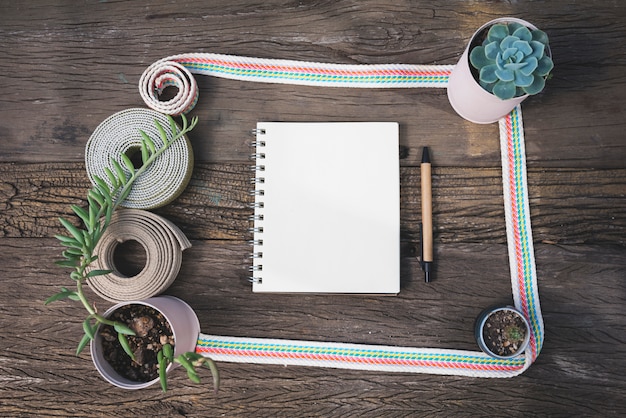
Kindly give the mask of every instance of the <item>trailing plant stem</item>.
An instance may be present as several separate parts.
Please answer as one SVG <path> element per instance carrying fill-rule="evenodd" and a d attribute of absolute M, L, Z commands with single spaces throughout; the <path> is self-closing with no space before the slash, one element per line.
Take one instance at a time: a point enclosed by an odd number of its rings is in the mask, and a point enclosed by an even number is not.
<path fill-rule="evenodd" d="M 140 131 L 142 138 L 141 146 L 142 158 L 142 165 L 136 169 L 128 157 L 122 153 L 121 158 L 130 174 L 128 178 L 122 166 L 115 160 L 111 160 L 114 171 L 109 168 L 105 169 L 110 185 L 100 178 L 94 177 L 95 186 L 87 192 L 88 210 L 75 206 L 71 206 L 75 213 L 83 220 L 87 230 L 79 229 L 67 220 L 61 218 L 60 222 L 70 232 L 70 236 L 57 236 L 61 243 L 69 248 L 62 253 L 66 259 L 56 263 L 62 266 L 74 268 L 70 276 L 76 283 L 76 291 L 70 291 L 66 288 L 46 300 L 46 304 L 60 299 L 67 298 L 80 301 L 89 314 L 82 324 L 85 334 L 81 340 L 76 351 L 77 355 L 82 351 L 89 341 L 94 339 L 99 324 L 112 326 L 118 334 L 119 341 L 123 349 L 134 362 L 135 358 L 126 336 L 135 335 L 134 331 L 122 323 L 108 319 L 98 313 L 96 306 L 90 303 L 85 293 L 84 285 L 88 278 L 110 273 L 108 270 L 90 270 L 89 267 L 97 258 L 94 252 L 100 238 L 111 222 L 113 213 L 129 195 L 133 184 L 168 147 L 195 127 L 198 121 L 195 116 L 189 126 L 185 116 L 182 115 L 183 127 L 179 129 L 172 118 L 168 117 L 174 137 L 170 140 L 159 122 L 154 121 L 164 144 L 158 150 L 152 139 L 145 132 Z M 184 353 L 174 358 L 172 346 L 166 343 L 158 353 L 159 365 L 159 375 L 163 391 L 167 391 L 166 368 L 169 363 L 180 363 L 187 370 L 188 376 L 196 384 L 200 379 L 194 368 L 204 365 L 210 369 L 213 376 L 215 391 L 219 388 L 219 373 L 213 361 L 194 352 Z"/>
<path fill-rule="evenodd" d="M 163 143 L 161 147 L 157 148 L 152 140 L 142 130 L 142 165 L 136 170 L 125 155 L 120 156 L 131 175 L 127 178 L 121 165 L 112 159 L 114 171 L 110 169 L 107 174 L 111 183 L 110 186 L 98 177 L 94 179 L 96 185 L 87 192 L 88 210 L 73 206 L 72 208 L 83 221 L 87 229 L 79 229 L 64 219 L 60 221 L 70 233 L 70 236 L 56 236 L 62 243 L 71 248 L 63 252 L 65 259 L 58 263 L 63 266 L 72 267 L 74 271 L 69 275 L 76 283 L 76 290 L 72 292 L 63 287 L 61 292 L 47 299 L 46 304 L 65 298 L 69 298 L 80 301 L 89 314 L 83 324 L 87 336 L 92 339 L 96 329 L 90 325 L 90 321 L 95 320 L 97 324 L 113 325 L 122 339 L 135 333 L 124 325 L 106 318 L 99 314 L 96 307 L 89 302 L 84 290 L 84 283 L 91 277 L 109 273 L 111 271 L 99 270 L 89 271 L 89 267 L 98 256 L 93 253 L 100 238 L 111 222 L 112 214 L 125 200 L 129 195 L 135 182 L 149 167 L 153 162 L 175 142 L 195 127 L 198 121 L 195 116 L 189 125 L 187 119 L 183 116 L 183 127 L 179 129 L 172 118 L 169 118 L 170 126 L 175 134 L 172 139 L 168 139 L 167 135 L 158 121 L 155 122 Z M 85 337 L 83 337 L 77 354 L 84 348 Z M 127 352 L 129 356 L 134 357 L 133 353 Z"/>

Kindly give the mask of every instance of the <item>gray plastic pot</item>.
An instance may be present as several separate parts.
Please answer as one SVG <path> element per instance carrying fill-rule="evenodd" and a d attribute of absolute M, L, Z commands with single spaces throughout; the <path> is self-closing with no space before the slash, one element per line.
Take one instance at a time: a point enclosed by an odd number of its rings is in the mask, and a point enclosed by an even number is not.
<path fill-rule="evenodd" d="M 160 296 L 138 301 L 129 301 L 116 304 L 105 312 L 104 316 L 107 317 L 120 307 L 131 304 L 146 305 L 161 312 L 172 328 L 175 345 L 175 351 L 174 356 L 187 352 L 195 350 L 200 329 L 199 321 L 193 309 L 185 302 L 173 296 Z M 152 385 L 158 382 L 159 378 L 146 382 L 139 382 L 133 381 L 119 375 L 104 358 L 100 334 L 96 331 L 96 337 L 90 343 L 91 356 L 95 367 L 104 379 L 115 386 L 125 389 L 141 389 Z M 171 371 L 178 364 L 169 364 L 167 371 Z"/>
<path fill-rule="evenodd" d="M 487 354 L 495 358 L 504 359 L 513 358 L 523 353 L 526 349 L 530 340 L 530 326 L 528 321 L 520 311 L 511 306 L 497 306 L 486 309 L 480 313 L 475 322 L 475 338 L 480 349 Z M 485 327 L 487 322 L 491 316 L 498 311 L 508 311 L 518 316 L 522 321 L 526 329 L 524 340 L 513 354 L 505 356 L 494 353 L 490 348 L 484 338 L 483 330 Z"/>

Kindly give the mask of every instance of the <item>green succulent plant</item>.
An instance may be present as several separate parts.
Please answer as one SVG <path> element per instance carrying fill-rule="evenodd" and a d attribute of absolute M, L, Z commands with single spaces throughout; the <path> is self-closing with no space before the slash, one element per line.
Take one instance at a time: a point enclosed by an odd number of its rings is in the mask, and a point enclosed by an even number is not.
<path fill-rule="evenodd" d="M 549 54 L 547 34 L 540 30 L 531 30 L 519 23 L 512 22 L 495 24 L 489 30 L 486 38 L 481 45 L 474 47 L 470 53 L 470 64 L 479 71 L 479 83 L 487 91 L 504 100 L 526 94 L 533 95 L 542 91 L 545 85 L 545 80 L 554 66 L 553 62 Z"/>

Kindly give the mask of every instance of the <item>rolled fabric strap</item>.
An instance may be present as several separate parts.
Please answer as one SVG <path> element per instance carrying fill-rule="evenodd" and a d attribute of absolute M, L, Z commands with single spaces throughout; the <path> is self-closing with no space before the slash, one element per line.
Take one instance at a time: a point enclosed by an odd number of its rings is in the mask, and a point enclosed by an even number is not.
<path fill-rule="evenodd" d="M 127 170 L 121 159 L 121 153 L 131 157 L 141 150 L 141 138 L 140 130 L 144 131 L 154 142 L 157 148 L 164 145 L 154 121 L 159 122 L 170 140 L 175 135 L 170 126 L 167 116 L 150 109 L 132 108 L 113 114 L 99 125 L 88 140 L 85 152 L 85 161 L 87 173 L 93 185 L 96 175 L 110 184 L 104 168 L 108 167 L 112 170 L 111 159 L 118 161 L 124 170 Z M 143 209 L 151 209 L 163 206 L 171 202 L 183 192 L 191 177 L 193 166 L 193 149 L 187 137 L 183 136 L 174 143 L 166 150 L 135 180 L 130 193 L 121 205 L 128 208 Z"/>
<path fill-rule="evenodd" d="M 267 364 L 281 364 L 370 370 L 459 375 L 481 377 L 513 377 L 523 372 L 534 362 L 542 348 L 544 337 L 544 325 L 540 307 L 529 206 L 524 135 L 521 110 L 519 104 L 510 114 L 499 120 L 504 202 L 512 291 L 515 305 L 526 317 L 531 325 L 531 341 L 524 354 L 512 359 L 494 359 L 481 352 L 459 350 L 405 347 L 372 346 L 327 342 L 315 342 L 237 337 L 225 337 L 200 334 L 196 352 L 219 361 Z M 453 66 L 429 66 L 396 64 L 382 65 L 346 65 L 263 59 L 214 54 L 183 54 L 165 58 L 148 67 L 142 76 L 139 87 L 141 96 L 149 107 L 173 114 L 190 111 L 197 100 L 197 87 L 189 88 L 194 94 L 184 102 L 182 96 L 192 73 L 250 81 L 333 87 L 387 88 L 394 87 L 447 87 L 448 78 Z M 183 104 L 173 110 L 166 108 L 174 102 L 160 102 L 158 96 L 166 85 L 177 85 L 181 96 L 175 99 Z M 179 76 L 168 70 L 167 66 L 183 70 Z"/>
<path fill-rule="evenodd" d="M 371 88 L 400 88 L 445 87 L 453 65 L 378 64 L 338 64 L 276 59 L 268 59 L 209 53 L 188 53 L 167 57 L 155 62 L 144 71 L 139 82 L 139 92 L 146 105 L 151 108 L 170 115 L 176 115 L 189 112 L 195 105 L 198 99 L 198 87 L 192 74 L 200 74 L 244 81 L 330 87 Z M 172 99 L 165 101 L 159 99 L 160 94 L 169 86 L 177 87 L 177 92 Z"/>
<path fill-rule="evenodd" d="M 147 211 L 132 209 L 120 209 L 114 213 L 111 222 L 95 248 L 95 253 L 99 258 L 92 264 L 91 269 L 114 270 L 109 274 L 92 277 L 88 279 L 89 286 L 101 297 L 114 302 L 145 299 L 159 294 L 168 288 L 173 282 L 177 276 L 182 262 L 182 251 L 191 247 L 191 243 L 177 226 L 165 218 Z M 134 240 L 139 242 L 146 252 L 146 264 L 143 270 L 135 276 L 128 277 L 120 273 L 115 266 L 114 257 L 115 250 L 118 245 L 129 240 Z"/>
<path fill-rule="evenodd" d="M 515 306 L 524 313 L 531 326 L 530 343 L 524 354 L 510 359 L 493 358 L 482 352 L 435 348 L 405 347 L 305 341 L 223 336 L 200 334 L 195 351 L 216 361 L 264 364 L 293 365 L 393 372 L 423 373 L 491 378 L 505 378 L 517 376 L 523 372 L 534 362 L 542 348 L 544 337 L 544 326 L 540 305 L 530 217 L 524 135 L 521 108 L 519 104 L 510 114 L 499 121 L 504 193 L 504 204 L 512 290 Z"/>

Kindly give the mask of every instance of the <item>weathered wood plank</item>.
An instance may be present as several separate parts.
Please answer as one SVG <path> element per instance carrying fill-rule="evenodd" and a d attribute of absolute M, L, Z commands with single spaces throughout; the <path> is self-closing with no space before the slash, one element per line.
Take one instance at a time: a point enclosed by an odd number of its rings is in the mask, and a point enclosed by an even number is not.
<path fill-rule="evenodd" d="M 626 34 L 626 2 L 505 2 L 349 0 L 345 1 L 229 0 L 172 2 L 164 0 L 62 2 L 45 0 L 33 2 L 2 1 L 0 59 L 0 226 L 0 413 L 4 416 L 435 416 L 626 416 L 624 287 L 626 272 L 626 143 L 622 140 L 626 118 L 626 56 L 620 54 Z M 384 63 L 455 64 L 473 30 L 489 19 L 506 15 L 521 16 L 549 32 L 556 68 L 545 92 L 523 103 L 529 171 L 530 203 L 547 340 L 536 364 L 519 378 L 502 381 L 425 375 L 387 374 L 299 367 L 220 364 L 223 380 L 222 392 L 214 396 L 208 381 L 202 386 L 190 385 L 179 370 L 172 376 L 171 391 L 164 395 L 156 388 L 134 392 L 121 391 L 100 380 L 87 354 L 73 356 L 84 312 L 75 304 L 63 302 L 44 308 L 42 300 L 71 283 L 65 272 L 52 265 L 62 250 L 51 236 L 60 231 L 57 216 L 70 216 L 69 203 L 83 204 L 88 183 L 82 162 L 85 142 L 97 125 L 115 111 L 143 105 L 135 87 L 142 71 L 156 59 L 183 52 L 208 52 L 341 63 Z M 381 91 L 268 85 L 199 77 L 200 101 L 194 113 L 202 121 L 191 137 L 198 163 L 189 187 L 176 202 L 157 211 L 177 223 L 195 243 L 185 254 L 180 276 L 169 292 L 188 301 L 198 312 L 204 333 L 476 349 L 471 330 L 474 317 L 485 305 L 511 301 L 504 228 L 497 125 L 479 126 L 461 121 L 450 108 L 444 90 L 430 89 Z M 396 297 L 253 295 L 247 282 L 248 172 L 248 131 L 259 120 L 310 121 L 399 121 L 401 126 L 402 292 Z M 433 147 L 437 274 L 435 282 L 425 285 L 416 259 L 419 215 L 419 157 L 424 144 Z"/>
<path fill-rule="evenodd" d="M 548 414 L 619 416 L 626 414 L 624 366 L 626 355 L 623 336 L 626 329 L 622 309 L 624 303 L 623 280 L 626 273 L 626 254 L 623 247 L 538 245 L 536 253 L 542 306 L 546 325 L 545 345 L 537 362 L 524 375 L 508 380 L 379 373 L 298 367 L 220 364 L 223 382 L 219 395 L 213 395 L 206 372 L 204 385 L 190 385 L 180 371 L 174 373 L 168 394 L 162 395 L 157 387 L 141 391 L 121 391 L 100 380 L 86 352 L 77 359 L 72 354 L 80 336 L 83 311 L 73 302 L 58 302 L 45 308 L 41 302 L 61 285 L 70 285 L 69 277 L 51 265 L 61 251 L 53 239 L 0 239 L 0 264 L 4 266 L 1 292 L 0 321 L 3 337 L 0 341 L 0 377 L 4 386 L 0 394 L 0 411 L 6 416 L 130 416 L 139 414 L 196 417 L 219 414 L 250 416 L 334 416 L 499 415 L 504 408 L 512 417 Z M 190 302 L 199 315 L 203 332 L 216 334 L 399 345 L 476 349 L 472 336 L 472 322 L 481 309 L 493 303 L 511 302 L 505 244 L 447 244 L 437 247 L 440 266 L 436 282 L 425 284 L 414 257 L 403 257 L 403 289 L 398 297 L 254 295 L 245 279 L 248 245 L 239 241 L 193 241 L 194 246 L 185 253 L 181 274 L 169 292 Z M 101 310 L 110 304 L 104 301 L 98 304 Z"/>
<path fill-rule="evenodd" d="M 535 240 L 556 243 L 624 244 L 626 233 L 626 170 L 529 169 L 530 203 Z M 73 217 L 69 204 L 86 205 L 84 198 L 89 183 L 82 164 L 70 163 L 23 164 L 13 163 L 0 163 L 0 198 L 3 219 L 1 237 L 49 237 L 62 231 L 57 219 L 60 216 Z M 457 168 L 435 167 L 433 171 L 433 186 L 435 237 L 437 242 L 493 242 L 502 243 L 506 241 L 500 168 Z M 253 201 L 248 194 L 250 172 L 245 164 L 201 164 L 196 164 L 190 185 L 175 202 L 156 211 L 174 222 L 192 239 L 246 239 L 251 211 L 247 205 Z M 420 204 L 419 167 L 402 167 L 401 172 L 401 225 L 403 241 L 415 246 L 419 241 Z"/>
<path fill-rule="evenodd" d="M 626 117 L 624 57 L 617 53 L 626 34 L 623 23 L 626 7 L 622 2 L 598 7 L 594 2 L 548 3 L 539 8 L 531 2 L 475 4 L 462 1 L 442 1 L 399 4 L 383 0 L 336 2 L 250 1 L 190 1 L 174 9 L 169 1 L 162 0 L 147 2 L 94 2 L 60 5 L 56 1 L 5 2 L 0 20 L 0 35 L 4 41 L 0 47 L 0 85 L 5 86 L 0 102 L 3 118 L 0 127 L 2 145 L 1 161 L 81 161 L 82 147 L 95 127 L 112 113 L 130 107 L 143 106 L 135 86 L 142 71 L 153 61 L 174 54 L 188 52 L 215 52 L 241 55 L 348 63 L 380 63 L 455 64 L 473 31 L 489 19 L 504 15 L 522 16 L 550 33 L 556 69 L 545 93 L 527 100 L 524 110 L 530 164 L 536 166 L 624 168 L 626 150 L 622 137 Z M 491 166 L 499 162 L 496 125 L 479 126 L 464 122 L 453 113 L 443 89 L 381 91 L 266 85 L 200 77 L 201 97 L 196 112 L 202 121 L 194 134 L 198 160 L 216 162 L 246 160 L 245 132 L 259 120 L 308 121 L 399 121 L 402 126 L 402 144 L 408 149 L 407 165 L 419 162 L 419 148 L 436 140 L 441 147 L 438 164 L 452 167 Z"/>

